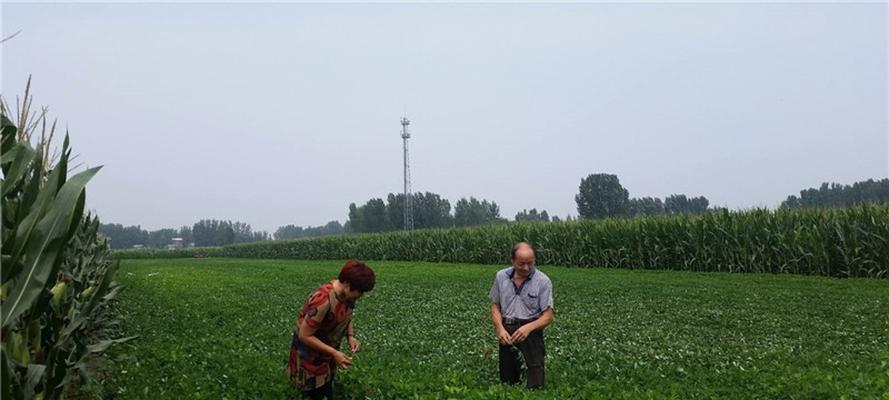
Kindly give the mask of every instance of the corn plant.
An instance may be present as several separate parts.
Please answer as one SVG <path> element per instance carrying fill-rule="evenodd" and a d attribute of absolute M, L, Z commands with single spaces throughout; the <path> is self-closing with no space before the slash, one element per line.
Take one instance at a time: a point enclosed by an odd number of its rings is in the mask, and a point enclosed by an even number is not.
<path fill-rule="evenodd" d="M 553 265 L 639 269 L 665 269 L 716 272 L 786 273 L 843 277 L 889 278 L 889 203 L 824 210 L 802 209 L 723 211 L 703 214 L 543 223 L 524 223 L 453 229 L 440 229 L 275 241 L 225 246 L 222 250 L 223 256 L 250 258 L 333 259 L 361 258 L 365 259 L 495 264 L 508 262 L 510 245 L 518 241 L 531 241 L 537 248 L 538 263 Z"/>
<path fill-rule="evenodd" d="M 122 340 L 100 340 L 104 328 L 113 322 L 108 307 L 120 288 L 112 279 L 114 271 L 107 242 L 97 235 L 98 219 L 84 213 L 86 185 L 101 167 L 91 168 L 69 176 L 70 149 L 67 134 L 60 154 L 51 158 L 49 151 L 53 128 L 46 135 L 45 111 L 31 123 L 27 90 L 17 126 L 9 118 L 6 103 L 2 101 L 0 160 L 3 174 L 2 185 L 2 285 L 0 300 L 0 317 L 3 321 L 0 339 L 1 397 L 5 399 L 55 399 L 63 397 L 68 384 L 79 377 L 82 384 L 88 379 L 87 366 L 90 355 L 104 350 L 111 344 Z M 33 148 L 31 131 L 42 121 L 44 131 Z"/>

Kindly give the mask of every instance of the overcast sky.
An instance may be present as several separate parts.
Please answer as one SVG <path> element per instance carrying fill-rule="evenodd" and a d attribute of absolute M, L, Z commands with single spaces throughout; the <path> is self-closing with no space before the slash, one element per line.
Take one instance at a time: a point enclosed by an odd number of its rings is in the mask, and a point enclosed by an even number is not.
<path fill-rule="evenodd" d="M 412 121 L 411 164 L 414 191 L 434 191 L 452 202 L 469 195 L 496 201 L 510 220 L 521 209 L 538 208 L 560 216 L 577 214 L 574 199 L 581 177 L 598 172 L 615 173 L 632 196 L 704 195 L 715 205 L 733 208 L 776 207 L 786 196 L 827 181 L 846 183 L 889 176 L 889 15 L 886 4 L 382 4 L 34 4 L 2 3 L 2 34 L 22 33 L 2 45 L 2 93 L 9 100 L 22 93 L 28 74 L 33 75 L 32 94 L 69 130 L 74 150 L 86 166 L 105 165 L 88 187 L 88 206 L 105 221 L 152 229 L 190 225 L 202 218 L 239 220 L 271 232 L 283 224 L 319 225 L 331 220 L 347 221 L 348 205 L 402 190 L 402 152 L 399 119 L 405 112 Z"/>

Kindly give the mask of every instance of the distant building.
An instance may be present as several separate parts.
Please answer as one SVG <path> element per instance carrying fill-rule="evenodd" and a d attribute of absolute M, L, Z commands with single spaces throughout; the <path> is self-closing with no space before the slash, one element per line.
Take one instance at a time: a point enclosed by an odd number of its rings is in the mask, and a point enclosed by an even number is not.
<path fill-rule="evenodd" d="M 176 237 L 178 238 L 173 238 L 171 239 L 171 243 L 166 246 L 167 249 L 176 249 L 185 247 L 184 244 L 184 239 L 182 238 Z"/>

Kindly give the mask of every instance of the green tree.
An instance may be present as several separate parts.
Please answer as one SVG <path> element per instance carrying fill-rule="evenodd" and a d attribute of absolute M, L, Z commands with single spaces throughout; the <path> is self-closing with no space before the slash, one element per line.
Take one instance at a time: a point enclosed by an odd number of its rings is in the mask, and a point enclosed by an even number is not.
<path fill-rule="evenodd" d="M 439 195 L 431 192 L 415 193 L 413 197 L 412 207 L 414 212 L 414 226 L 416 229 L 449 227 L 453 225 L 453 218 L 450 213 L 451 209 L 450 202 Z"/>
<path fill-rule="evenodd" d="M 308 236 L 319 236 L 336 235 L 340 235 L 344 233 L 344 227 L 339 221 L 335 220 L 333 221 L 329 221 L 326 225 L 317 227 L 311 227 L 307 229 Z"/>
<path fill-rule="evenodd" d="M 182 226 L 179 230 L 179 237 L 181 237 L 186 246 L 194 242 L 194 240 L 192 232 L 192 227 L 190 226 Z"/>
<path fill-rule="evenodd" d="M 234 235 L 234 243 L 242 243 L 266 240 L 268 239 L 268 233 L 261 231 L 254 232 L 249 224 L 241 222 L 235 222 L 231 224 Z"/>
<path fill-rule="evenodd" d="M 642 198 L 632 198 L 629 202 L 629 215 L 633 216 L 640 215 L 661 215 L 665 214 L 665 207 L 663 202 L 660 198 L 644 197 Z"/>
<path fill-rule="evenodd" d="M 154 231 L 149 232 L 148 246 L 155 248 L 163 248 L 167 245 L 171 243 L 173 238 L 178 236 L 178 230 L 165 228 Z"/>
<path fill-rule="evenodd" d="M 382 232 L 391 230 L 391 226 L 385 203 L 379 198 L 367 200 L 368 202 L 358 208 L 354 203 L 350 204 L 349 221 L 352 232 L 359 233 Z"/>
<path fill-rule="evenodd" d="M 536 222 L 540 221 L 547 222 L 551 220 L 546 210 L 544 210 L 538 213 L 535 207 L 530 210 L 523 210 L 515 215 L 515 221 L 520 222 Z M 554 220 L 557 220 L 557 217 L 554 217 Z"/>
<path fill-rule="evenodd" d="M 306 227 L 303 234 L 307 237 L 323 236 L 334 235 L 339 235 L 344 233 L 344 227 L 337 221 L 329 221 L 326 225 L 313 227 Z"/>
<path fill-rule="evenodd" d="M 397 194 L 389 193 L 387 197 L 386 211 L 389 225 L 397 229 L 404 229 L 404 194 L 402 193 Z"/>
<path fill-rule="evenodd" d="M 234 229 L 230 221 L 221 221 L 213 219 L 214 220 L 202 220 L 194 224 L 192 230 L 194 237 L 196 246 L 221 246 L 234 243 L 235 237 Z"/>
<path fill-rule="evenodd" d="M 889 202 L 889 177 L 878 181 L 871 179 L 864 181 L 856 182 L 851 185 L 824 182 L 819 188 L 812 188 L 801 190 L 799 197 L 791 195 L 781 204 L 781 208 L 802 208 L 817 207 L 821 208 L 838 207 L 847 207 L 868 202 Z"/>
<path fill-rule="evenodd" d="M 626 215 L 629 207 L 629 192 L 621 185 L 617 176 L 610 174 L 592 174 L 581 180 L 579 187 L 579 192 L 575 197 L 578 212 L 581 217 L 590 219 L 595 218 L 614 217 Z"/>
<path fill-rule="evenodd" d="M 304 236 L 302 227 L 290 224 L 290 225 L 281 226 L 275 231 L 274 236 L 274 240 L 283 240 L 294 239 L 299 238 Z"/>
<path fill-rule="evenodd" d="M 412 205 L 414 228 L 417 229 L 449 227 L 453 225 L 453 218 L 450 213 L 451 209 L 450 202 L 437 194 L 429 192 L 412 194 Z M 390 227 L 397 229 L 402 229 L 404 224 L 404 193 L 395 194 L 391 193 L 387 197 L 387 203 L 386 208 Z"/>
<path fill-rule="evenodd" d="M 689 198 L 684 194 L 673 194 L 666 198 L 664 203 L 665 213 L 671 215 L 688 213 L 693 214 L 698 214 L 706 212 L 710 202 L 703 196 Z"/>
<path fill-rule="evenodd" d="M 344 233 L 344 226 L 338 221 L 331 221 L 326 224 L 321 226 L 309 226 L 304 228 L 300 226 L 292 225 L 281 226 L 276 231 L 274 235 L 274 240 L 283 240 L 307 237 L 313 237 L 333 235 L 340 235 Z"/>
<path fill-rule="evenodd" d="M 99 224 L 99 233 L 108 238 L 111 249 L 122 249 L 131 248 L 134 246 L 149 246 L 149 232 L 143 229 L 139 226 L 124 226 L 120 224 L 109 223 L 111 224 Z"/>
<path fill-rule="evenodd" d="M 379 197 L 374 199 L 371 199 L 363 206 L 364 210 L 364 220 L 366 232 L 383 232 L 391 230 L 387 216 L 385 203 Z"/>
<path fill-rule="evenodd" d="M 349 219 L 346 224 L 347 226 L 347 232 L 354 233 L 358 233 L 365 232 L 363 213 L 364 215 L 363 208 L 359 208 L 355 203 L 350 203 L 349 208 Z"/>
<path fill-rule="evenodd" d="M 495 202 L 484 200 L 480 201 L 474 197 L 470 197 L 470 199 L 462 198 L 454 205 L 454 221 L 456 226 L 468 226 L 484 224 L 496 222 L 505 222 L 506 219 L 500 218 L 499 207 Z"/>
<path fill-rule="evenodd" d="M 709 200 L 703 196 L 693 197 L 693 198 L 689 199 L 689 212 L 696 214 L 699 214 L 707 212 L 709 205 Z"/>

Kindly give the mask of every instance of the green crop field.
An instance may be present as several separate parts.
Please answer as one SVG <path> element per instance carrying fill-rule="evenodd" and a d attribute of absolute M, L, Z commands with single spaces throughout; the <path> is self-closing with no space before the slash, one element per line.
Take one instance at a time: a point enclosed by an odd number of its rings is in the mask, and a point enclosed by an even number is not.
<path fill-rule="evenodd" d="M 397 398 L 684 398 L 889 399 L 889 280 L 824 278 L 787 275 L 738 274 L 541 267 L 554 281 L 556 321 L 547 330 L 547 387 L 535 393 L 498 384 L 496 342 L 490 322 L 487 294 L 495 271 L 502 266 L 371 261 L 379 279 L 376 289 L 359 301 L 355 313 L 357 335 L 364 345 L 352 368 L 339 374 L 336 387 L 340 398 L 392 399 Z M 123 318 L 121 333 L 140 338 L 111 349 L 100 366 L 108 371 L 99 389 L 106 398 L 282 399 L 293 395 L 283 372 L 283 361 L 288 352 L 293 318 L 311 290 L 337 275 L 341 261 L 206 259 L 123 260 L 116 279 L 125 285 L 117 307 Z"/>

